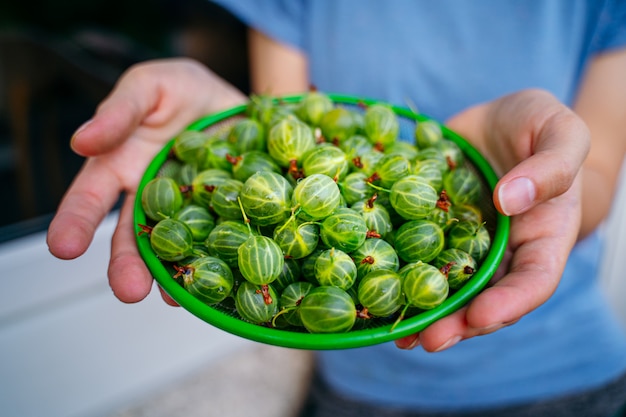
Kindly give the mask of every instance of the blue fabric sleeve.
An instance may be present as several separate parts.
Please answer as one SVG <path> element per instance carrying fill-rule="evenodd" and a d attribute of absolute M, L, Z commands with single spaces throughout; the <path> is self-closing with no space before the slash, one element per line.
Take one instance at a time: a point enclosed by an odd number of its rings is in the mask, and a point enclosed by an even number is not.
<path fill-rule="evenodd" d="M 243 23 L 260 31 L 276 40 L 290 45 L 301 50 L 305 50 L 305 32 L 302 30 L 305 24 L 307 9 L 307 2 L 304 0 L 264 0 L 260 1 L 238 0 L 211 0 L 228 10 L 240 19 Z"/>
<path fill-rule="evenodd" d="M 591 46 L 591 54 L 600 53 L 609 50 L 626 46 L 626 1 L 620 0 L 608 0 L 605 5 L 601 13 L 597 30 L 593 38 Z"/>

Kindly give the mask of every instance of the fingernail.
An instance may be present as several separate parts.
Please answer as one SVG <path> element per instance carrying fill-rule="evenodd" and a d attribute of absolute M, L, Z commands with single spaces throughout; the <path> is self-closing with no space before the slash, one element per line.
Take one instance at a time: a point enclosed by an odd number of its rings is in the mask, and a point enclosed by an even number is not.
<path fill-rule="evenodd" d="M 461 336 L 457 335 L 449 339 L 435 350 L 435 352 L 438 352 L 449 348 L 453 346 L 458 343 L 461 339 Z"/>
<path fill-rule="evenodd" d="M 499 189 L 498 195 L 501 207 L 505 215 L 513 215 L 521 213 L 532 205 L 536 195 L 535 187 L 532 181 L 525 177 L 520 177 L 502 185 Z"/>
<path fill-rule="evenodd" d="M 408 346 L 403 349 L 410 350 L 414 348 L 419 345 L 420 341 L 420 339 L 419 335 L 417 335 Z"/>
<path fill-rule="evenodd" d="M 71 138 L 70 144 L 71 143 L 73 143 L 76 137 L 91 124 L 93 120 L 91 119 L 83 123 L 74 133 Z"/>

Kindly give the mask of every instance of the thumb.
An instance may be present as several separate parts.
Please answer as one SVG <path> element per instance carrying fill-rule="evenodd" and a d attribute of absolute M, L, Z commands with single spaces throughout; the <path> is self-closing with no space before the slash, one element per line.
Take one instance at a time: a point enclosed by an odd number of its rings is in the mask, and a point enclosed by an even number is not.
<path fill-rule="evenodd" d="M 488 103 L 475 106 L 455 116 L 448 121 L 447 125 L 473 143 L 488 160 L 501 177 L 494 191 L 494 202 L 499 211 L 506 215 L 515 215 L 524 212 L 538 204 L 560 195 L 571 187 L 589 150 L 590 134 L 584 122 L 572 111 L 547 92 L 539 90 L 525 90 Z"/>

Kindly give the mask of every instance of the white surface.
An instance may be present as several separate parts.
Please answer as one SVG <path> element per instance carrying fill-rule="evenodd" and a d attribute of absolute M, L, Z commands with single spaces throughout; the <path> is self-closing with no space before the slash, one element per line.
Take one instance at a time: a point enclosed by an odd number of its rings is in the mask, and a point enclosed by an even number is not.
<path fill-rule="evenodd" d="M 623 263 L 626 256 L 626 159 L 622 166 L 620 181 L 613 207 L 605 225 L 605 231 L 607 238 L 602 266 L 600 273 L 609 300 L 621 321 L 624 328 L 626 331 L 626 276 Z"/>
<path fill-rule="evenodd" d="M 116 218 L 110 217 L 103 225 L 87 254 L 71 262 L 57 260 L 48 253 L 44 233 L 0 245 L 0 268 L 3 272 L 0 293 L 0 415 L 21 417 L 85 417 L 106 415 L 136 399 L 156 390 L 225 355 L 252 343 L 212 327 L 179 308 L 170 307 L 162 302 L 156 289 L 144 302 L 133 305 L 124 304 L 116 300 L 108 287 L 106 272 L 109 250 L 108 245 Z"/>

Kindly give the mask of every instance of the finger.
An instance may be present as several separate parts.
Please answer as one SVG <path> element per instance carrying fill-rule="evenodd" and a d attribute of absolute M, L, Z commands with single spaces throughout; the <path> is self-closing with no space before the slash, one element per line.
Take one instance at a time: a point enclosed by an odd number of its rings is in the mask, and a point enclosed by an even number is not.
<path fill-rule="evenodd" d="M 531 155 L 515 166 L 500 179 L 494 191 L 494 202 L 496 206 L 503 214 L 512 215 L 521 213 L 540 203 L 560 195 L 567 191 L 571 186 L 589 150 L 590 137 L 589 132 L 583 122 L 568 109 L 562 108 L 547 119 L 533 138 Z"/>
<path fill-rule="evenodd" d="M 165 303 L 171 306 L 172 306 L 176 307 L 180 305 L 173 299 L 159 286 L 159 288 L 158 286 L 162 298 Z"/>
<path fill-rule="evenodd" d="M 118 200 L 121 186 L 116 175 L 112 174 L 108 168 L 97 159 L 89 159 L 83 166 L 61 202 L 55 215 L 48 228 L 47 241 L 50 252 L 55 256 L 61 259 L 73 259 L 83 254 L 91 242 L 98 226 Z"/>
<path fill-rule="evenodd" d="M 119 300 L 129 303 L 141 301 L 150 293 L 153 282 L 153 278 L 142 259 L 137 249 L 134 232 L 133 214 L 134 196 L 130 194 L 126 197 L 120 213 L 118 223 L 111 242 L 111 256 L 108 269 L 109 283 L 114 294 Z"/>
<path fill-rule="evenodd" d="M 580 179 L 576 179 L 574 186 L 567 193 L 548 202 L 540 204 L 530 211 L 511 219 L 510 249 L 513 255 L 508 263 L 510 267 L 507 274 L 477 296 L 464 308 L 432 324 L 420 333 L 420 343 L 426 351 L 437 351 L 448 348 L 460 340 L 490 333 L 515 322 L 545 302 L 555 292 L 570 251 L 576 240 L 577 226 L 580 220 L 580 209 L 576 202 L 580 194 Z"/>
<path fill-rule="evenodd" d="M 107 152 L 117 147 L 128 138 L 158 103 L 158 89 L 150 87 L 141 75 L 141 72 L 133 67 L 121 78 L 107 98 L 99 105 L 93 118 L 81 126 L 72 137 L 71 146 L 76 153 L 83 156 L 96 156 Z"/>
<path fill-rule="evenodd" d="M 498 174 L 502 176 L 494 191 L 494 202 L 498 210 L 507 216 L 521 213 L 540 203 L 565 192 L 571 185 L 589 150 L 590 142 L 589 130 L 581 119 L 549 93 L 539 90 L 526 90 L 489 103 L 475 106 L 455 116 L 447 121 L 448 126 L 472 142 L 490 162 Z"/>

